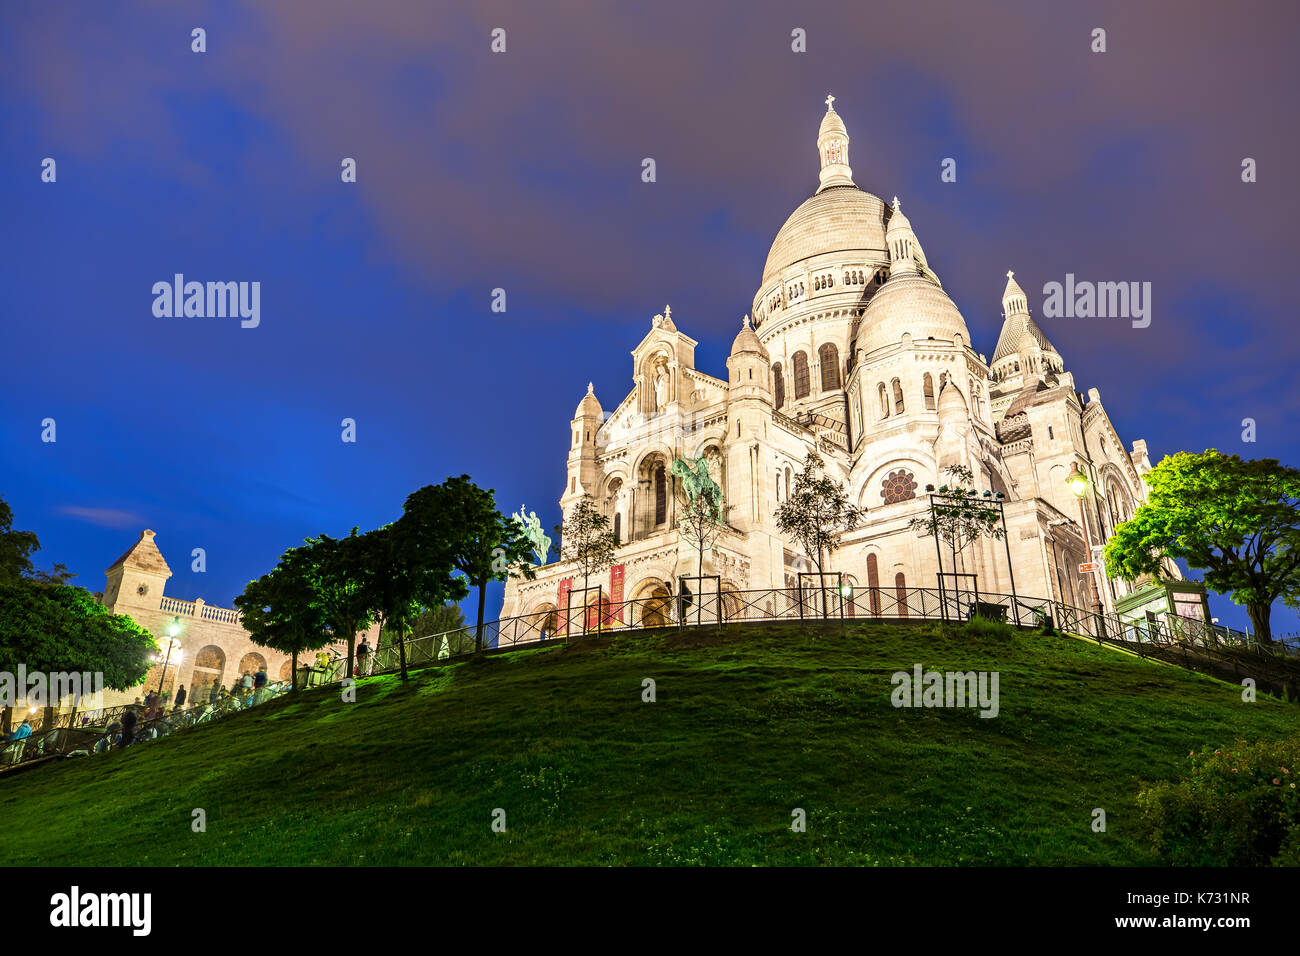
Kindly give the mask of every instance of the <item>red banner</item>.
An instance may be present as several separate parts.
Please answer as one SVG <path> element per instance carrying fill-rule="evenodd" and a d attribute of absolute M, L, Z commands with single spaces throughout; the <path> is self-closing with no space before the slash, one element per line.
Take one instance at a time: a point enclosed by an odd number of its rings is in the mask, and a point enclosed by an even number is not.
<path fill-rule="evenodd" d="M 567 605 L 569 593 L 572 587 L 573 578 L 567 578 L 560 581 L 557 600 L 557 633 L 562 634 L 567 633 L 568 617 Z"/>
<path fill-rule="evenodd" d="M 605 624 L 611 624 L 616 617 L 620 623 L 624 622 L 623 604 L 624 596 L 624 586 L 625 564 L 618 564 L 611 567 L 610 588 L 610 607 L 605 620 Z"/>

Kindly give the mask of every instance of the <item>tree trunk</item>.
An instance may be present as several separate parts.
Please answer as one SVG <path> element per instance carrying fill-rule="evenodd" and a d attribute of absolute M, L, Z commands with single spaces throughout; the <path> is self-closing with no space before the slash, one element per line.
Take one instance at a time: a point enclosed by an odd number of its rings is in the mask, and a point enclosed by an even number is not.
<path fill-rule="evenodd" d="M 347 639 L 347 655 L 346 662 L 345 677 L 349 677 L 353 676 L 354 670 L 355 648 L 355 627 L 349 633 Z"/>
<path fill-rule="evenodd" d="M 405 682 L 408 678 L 407 661 L 405 647 L 405 630 L 404 626 L 399 626 L 397 633 L 398 644 L 399 648 L 400 674 L 400 679 Z"/>
<path fill-rule="evenodd" d="M 298 652 L 295 648 L 291 655 L 291 692 L 297 693 L 298 688 Z"/>
<path fill-rule="evenodd" d="M 12 732 L 12 718 L 13 708 L 7 705 L 3 707 L 2 717 L 0 715 L 0 732 L 7 736 Z"/>
<path fill-rule="evenodd" d="M 1248 616 L 1255 630 L 1255 639 L 1259 644 L 1270 645 L 1274 642 L 1271 633 L 1271 603 L 1247 603 L 1246 608 Z"/>
<path fill-rule="evenodd" d="M 477 583 L 478 593 L 475 650 L 475 656 L 479 661 L 485 657 L 483 642 L 483 636 L 485 605 L 485 591 L 486 579 L 481 579 Z"/>

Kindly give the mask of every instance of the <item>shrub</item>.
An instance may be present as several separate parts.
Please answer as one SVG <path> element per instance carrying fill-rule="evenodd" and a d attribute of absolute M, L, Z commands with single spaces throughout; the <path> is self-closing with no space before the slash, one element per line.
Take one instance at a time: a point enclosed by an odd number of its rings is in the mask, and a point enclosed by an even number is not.
<path fill-rule="evenodd" d="M 961 629 L 961 633 L 968 637 L 981 638 L 1005 638 L 1016 634 L 1014 629 L 1010 624 L 977 615 L 966 622 Z"/>
<path fill-rule="evenodd" d="M 1168 864 L 1192 866 L 1218 865 L 1225 866 L 1300 865 L 1300 738 L 1278 742 L 1238 743 L 1231 749 L 1189 754 L 1189 770 L 1180 780 L 1155 783 L 1138 791 L 1141 830 L 1157 855 Z"/>

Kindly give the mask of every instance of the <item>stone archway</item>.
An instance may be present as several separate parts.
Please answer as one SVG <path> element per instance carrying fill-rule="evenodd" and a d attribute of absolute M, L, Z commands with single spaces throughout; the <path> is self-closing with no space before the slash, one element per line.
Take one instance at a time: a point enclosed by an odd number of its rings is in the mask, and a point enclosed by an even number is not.
<path fill-rule="evenodd" d="M 668 626 L 671 622 L 671 607 L 672 595 L 667 585 L 660 579 L 651 578 L 644 581 L 638 586 L 630 603 L 633 611 L 633 620 L 637 626 L 647 628 Z"/>
<path fill-rule="evenodd" d="M 292 659 L 287 659 L 282 664 L 279 675 L 279 680 L 284 681 L 292 680 Z"/>
<path fill-rule="evenodd" d="M 223 682 L 226 659 L 224 651 L 216 645 L 208 645 L 201 648 L 196 655 L 188 691 L 189 698 L 196 703 L 207 700 L 213 687 L 221 687 Z"/>
<path fill-rule="evenodd" d="M 241 658 L 236 677 L 234 679 L 237 681 L 241 680 L 245 672 L 255 677 L 259 669 L 267 667 L 267 661 L 262 655 L 256 652 L 248 652 Z"/>

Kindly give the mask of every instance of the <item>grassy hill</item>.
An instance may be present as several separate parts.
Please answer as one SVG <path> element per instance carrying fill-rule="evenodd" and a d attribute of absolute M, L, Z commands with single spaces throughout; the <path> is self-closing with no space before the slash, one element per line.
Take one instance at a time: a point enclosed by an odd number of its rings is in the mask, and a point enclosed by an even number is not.
<path fill-rule="evenodd" d="M 1062 636 L 864 622 L 822 629 L 787 623 L 623 636 L 611 641 L 510 653 L 418 672 L 406 685 L 388 675 L 360 682 L 356 703 L 343 703 L 337 690 L 313 691 L 127 751 L 74 760 L 0 780 L 1 855 L 5 864 L 1135 864 L 1153 862 L 1136 836 L 1134 798 L 1141 781 L 1172 778 L 1186 767 L 1189 750 L 1300 734 L 1300 709 L 1268 698 L 1246 705 L 1233 685 Z M 985 720 L 973 709 L 895 709 L 890 702 L 890 675 L 919 663 L 927 669 L 1000 672 L 1000 714 Z M 1093 833 L 1090 825 L 1094 807 L 1106 809 L 1109 832 Z M 790 831 L 792 809 L 807 811 L 807 833 Z M 657 702 L 641 702 L 643 678 L 656 680 Z M 206 833 L 191 831 L 192 809 L 206 810 Z M 495 807 L 506 810 L 506 832 L 490 829 Z"/>

